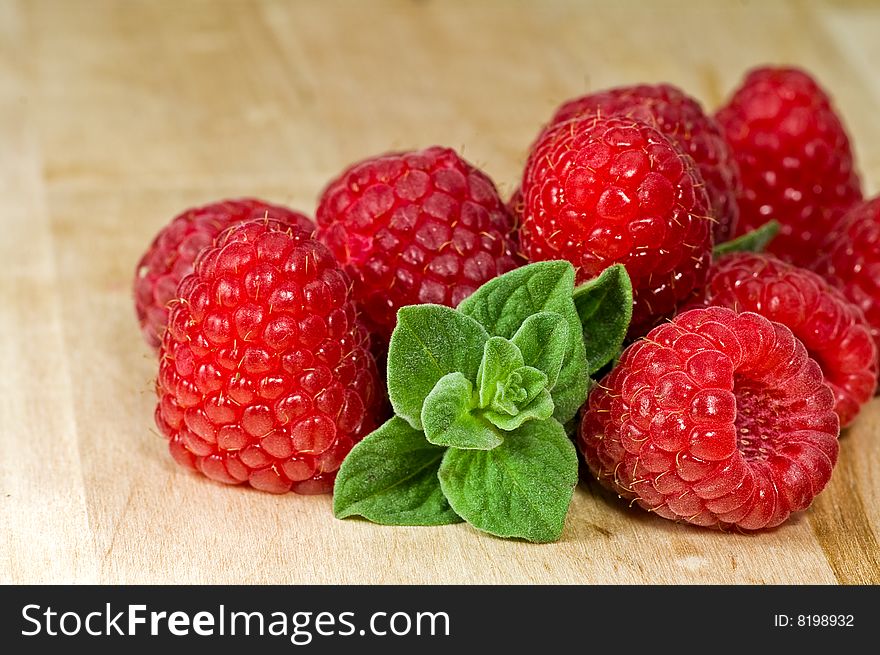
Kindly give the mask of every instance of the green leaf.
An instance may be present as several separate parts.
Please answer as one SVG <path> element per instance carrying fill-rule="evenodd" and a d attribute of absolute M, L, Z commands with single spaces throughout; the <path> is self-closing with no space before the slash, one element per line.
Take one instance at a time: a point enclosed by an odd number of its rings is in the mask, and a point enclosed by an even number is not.
<path fill-rule="evenodd" d="M 554 408 L 553 400 L 547 388 L 547 377 L 543 372 L 529 366 L 523 366 L 511 372 L 506 380 L 497 384 L 495 395 L 490 404 L 483 412 L 483 416 L 493 425 L 506 431 L 510 431 L 520 427 L 525 422 L 531 420 L 544 420 L 552 416 Z"/>
<path fill-rule="evenodd" d="M 404 420 L 394 417 L 357 444 L 343 461 L 335 482 L 333 504 L 334 515 L 340 519 L 357 515 L 376 523 L 391 525 L 439 525 L 460 522 L 460 517 L 451 509 L 440 488 L 437 472 L 446 449 L 428 443 L 421 432 L 414 429 Z"/>
<path fill-rule="evenodd" d="M 422 414 L 422 421 L 427 439 L 434 445 L 467 449 L 491 449 L 502 443 L 503 437 L 497 429 L 480 416 L 476 416 L 471 413 L 474 405 L 473 398 L 473 385 L 460 372 L 454 372 L 442 377 L 425 399 Z"/>
<path fill-rule="evenodd" d="M 523 366 L 523 357 L 516 345 L 503 337 L 493 336 L 488 339 L 485 345 L 477 377 L 477 386 L 479 390 L 479 407 L 487 407 L 491 405 L 497 394 L 499 385 L 503 385 L 513 371 Z"/>
<path fill-rule="evenodd" d="M 510 400 L 515 402 L 518 407 L 529 404 L 538 396 L 541 391 L 547 390 L 549 386 L 546 374 L 542 371 L 530 366 L 523 366 L 511 372 L 503 387 L 503 395 Z"/>
<path fill-rule="evenodd" d="M 580 323 L 572 299 L 575 276 L 574 268 L 567 261 L 547 261 L 526 265 L 487 282 L 458 306 L 459 311 L 475 319 L 492 335 L 511 339 L 530 316 L 544 311 L 558 313 L 568 326 L 568 343 L 563 364 L 551 393 L 554 404 L 554 418 L 564 423 L 573 417 L 585 400 L 589 381 L 586 358 Z"/>
<path fill-rule="evenodd" d="M 544 372 L 533 367 L 523 365 L 523 357 L 519 349 L 513 342 L 501 337 L 491 337 L 486 343 L 477 381 L 479 387 L 478 406 L 484 411 L 478 412 L 492 425 L 506 431 L 514 430 L 527 421 L 535 419 L 543 420 L 553 415 L 554 404 L 548 389 L 548 378 Z"/>
<path fill-rule="evenodd" d="M 631 281 L 623 264 L 616 264 L 607 268 L 597 277 L 581 285 L 574 290 L 573 298 L 582 329 L 588 364 L 588 371 L 591 376 L 617 355 L 620 351 L 632 317 L 633 303 L 633 294 Z"/>
<path fill-rule="evenodd" d="M 520 349 L 524 363 L 544 372 L 548 379 L 547 386 L 551 390 L 556 384 L 560 370 L 564 362 L 568 341 L 568 325 L 560 314 L 553 312 L 540 312 L 527 318 L 510 340 Z"/>
<path fill-rule="evenodd" d="M 542 311 L 554 311 L 551 305 L 564 305 L 565 300 L 570 299 L 574 281 L 574 270 L 571 264 L 565 261 L 546 261 L 526 265 L 487 282 L 459 304 L 458 310 L 478 321 L 493 335 L 511 338 L 528 317 Z"/>
<path fill-rule="evenodd" d="M 717 258 L 730 253 L 739 252 L 762 252 L 778 233 L 781 226 L 777 220 L 770 220 L 761 226 L 739 237 L 717 245 L 713 249 L 713 257 Z"/>
<path fill-rule="evenodd" d="M 387 378 L 389 397 L 395 413 L 417 429 L 422 429 L 421 417 L 424 400 L 440 379 L 449 373 L 460 371 L 468 381 L 476 378 L 488 333 L 478 322 L 449 307 L 426 304 L 402 307 L 398 312 L 398 321 L 389 343 Z"/>
<path fill-rule="evenodd" d="M 537 395 L 522 407 L 514 414 L 492 408 L 484 411 L 483 416 L 492 424 L 505 431 L 512 431 L 522 426 L 525 422 L 533 420 L 542 421 L 548 419 L 553 416 L 554 405 L 550 393 L 545 389 L 540 389 Z"/>
<path fill-rule="evenodd" d="M 539 543 L 555 541 L 561 536 L 566 515 L 578 477 L 578 463 L 574 447 L 557 421 L 550 419 L 539 423 L 532 422 L 516 431 L 497 448 L 487 451 L 447 450 L 439 471 L 439 478 L 443 492 L 456 513 L 476 528 L 500 537 L 516 537 Z"/>

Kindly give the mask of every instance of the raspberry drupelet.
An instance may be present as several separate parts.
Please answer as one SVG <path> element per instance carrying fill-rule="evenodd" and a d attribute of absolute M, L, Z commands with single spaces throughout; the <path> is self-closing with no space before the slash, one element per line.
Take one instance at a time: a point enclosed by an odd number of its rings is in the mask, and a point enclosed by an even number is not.
<path fill-rule="evenodd" d="M 524 253 L 530 261 L 566 259 L 577 268 L 579 283 L 594 277 L 611 264 L 623 262 L 633 283 L 634 305 L 630 336 L 640 336 L 661 320 L 672 315 L 703 284 L 711 260 L 712 226 L 704 183 L 691 158 L 657 129 L 637 119 L 592 116 L 573 119 L 546 131 L 536 143 L 525 168 L 521 190 L 523 211 L 520 239 Z"/>
<path fill-rule="evenodd" d="M 226 200 L 188 209 L 177 216 L 157 234 L 150 246 L 137 265 L 134 282 L 135 309 L 144 339 L 155 351 L 159 348 L 168 318 L 167 304 L 174 298 L 178 284 L 186 275 L 192 272 L 193 263 L 200 251 L 211 244 L 222 231 L 232 225 L 250 219 L 266 217 L 312 232 L 314 228 L 312 221 L 304 215 L 290 209 L 251 198 Z"/>
<path fill-rule="evenodd" d="M 696 525 L 753 530 L 778 526 L 792 513 L 806 509 L 829 480 L 838 455 L 839 426 L 832 389 L 825 383 L 819 366 L 789 329 L 753 312 L 737 313 L 729 308 L 713 307 L 686 311 L 627 348 L 618 365 L 591 394 L 582 417 L 577 443 L 590 469 L 603 484 L 625 498 L 665 518 L 685 521 Z"/>
<path fill-rule="evenodd" d="M 342 460 L 355 443 L 375 427 L 381 387 L 365 329 L 357 320 L 347 278 L 324 245 L 299 228 L 264 219 L 232 226 L 198 256 L 194 272 L 180 283 L 160 352 L 156 421 L 177 463 L 197 470 L 216 481 L 232 484 L 245 483 L 268 492 L 329 493 Z"/>

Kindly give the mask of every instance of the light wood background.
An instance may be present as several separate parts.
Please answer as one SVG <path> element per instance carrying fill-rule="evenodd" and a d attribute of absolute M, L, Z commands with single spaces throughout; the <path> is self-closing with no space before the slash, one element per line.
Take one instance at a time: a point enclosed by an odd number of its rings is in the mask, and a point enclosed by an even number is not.
<path fill-rule="evenodd" d="M 390 528 L 332 518 L 329 497 L 274 496 L 212 483 L 175 467 L 152 424 L 154 362 L 136 327 L 129 290 L 135 263 L 154 233 L 177 212 L 191 205 L 247 193 L 312 212 L 323 184 L 351 161 L 387 150 L 446 143 L 492 174 L 505 195 L 514 187 L 529 142 L 560 100 L 593 89 L 626 83 L 672 81 L 715 107 L 751 64 L 797 62 L 815 72 L 833 92 L 849 126 L 869 193 L 880 184 L 880 5 L 876 2 L 560 2 L 459 1 L 331 2 L 0 0 L 0 582 L 221 583 L 597 583 L 880 583 L 880 401 L 874 401 L 846 437 L 832 482 L 810 511 L 768 534 L 723 534 L 679 525 L 631 509 L 583 483 L 577 490 L 561 542 L 542 546 L 493 539 L 463 525 L 435 528 Z"/>

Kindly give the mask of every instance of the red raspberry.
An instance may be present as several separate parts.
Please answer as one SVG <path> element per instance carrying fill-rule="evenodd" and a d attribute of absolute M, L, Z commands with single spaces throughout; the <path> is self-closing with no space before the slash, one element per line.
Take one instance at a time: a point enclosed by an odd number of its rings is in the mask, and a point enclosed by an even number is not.
<path fill-rule="evenodd" d="M 753 311 L 788 327 L 804 344 L 810 357 L 818 362 L 835 396 L 835 410 L 843 427 L 850 424 L 858 413 L 861 406 L 870 400 L 877 385 L 878 369 L 877 352 L 866 321 L 860 309 L 851 303 L 836 289 L 815 273 L 783 262 L 772 256 L 748 253 L 738 253 L 725 256 L 711 268 L 702 305 L 720 305 L 740 311 Z"/>
<path fill-rule="evenodd" d="M 529 261 L 567 259 L 577 268 L 579 282 L 594 277 L 610 264 L 624 263 L 632 280 L 635 298 L 630 335 L 640 335 L 657 322 L 671 314 L 703 284 L 711 256 L 711 223 L 707 213 L 708 199 L 693 161 L 662 133 L 641 121 L 619 117 L 593 117 L 576 118 L 550 129 L 539 138 L 527 161 L 522 184 L 524 210 L 520 239 Z"/>
<path fill-rule="evenodd" d="M 774 527 L 788 518 L 789 513 L 806 509 L 828 481 L 837 458 L 839 426 L 832 390 L 824 383 L 820 367 L 788 328 L 752 312 L 737 313 L 728 308 L 713 307 L 680 313 L 671 323 L 659 326 L 625 351 L 618 365 L 591 394 L 578 437 L 580 448 L 591 471 L 609 488 L 666 518 L 683 520 L 698 525 L 725 528 L 734 525 L 747 530 Z"/>
<path fill-rule="evenodd" d="M 744 233 L 774 218 L 782 224 L 780 233 L 767 249 L 787 261 L 806 266 L 814 260 L 822 240 L 844 211 L 861 199 L 861 191 L 847 134 L 828 97 L 813 79 L 803 71 L 789 68 L 763 68 L 751 71 L 726 106 L 718 111 L 717 117 L 733 150 L 741 172 L 742 190 L 739 198 L 740 218 L 738 234 Z"/>
<path fill-rule="evenodd" d="M 396 312 L 401 306 L 429 302 L 453 307 L 487 281 L 518 266 L 513 218 L 502 202 L 492 181 L 449 149 L 434 147 L 419 151 L 388 154 L 357 163 L 328 185 L 317 209 L 318 238 L 328 245 L 354 281 L 354 296 L 367 326 L 376 335 L 380 351 L 396 325 Z"/>
<path fill-rule="evenodd" d="M 699 102 L 676 87 L 668 84 L 631 86 L 610 89 L 572 99 L 561 105 L 550 122 L 548 128 L 576 117 L 618 115 L 639 120 L 655 127 L 675 141 L 682 150 L 693 158 L 705 182 L 713 217 L 716 221 L 713 231 L 716 244 L 728 240 L 736 225 L 738 213 L 736 194 L 739 189 L 739 172 L 731 150 L 714 118 L 706 115 Z"/>
<path fill-rule="evenodd" d="M 195 272 L 182 280 L 161 347 L 157 394 L 156 423 L 168 439 L 174 460 L 217 481 L 233 484 L 248 482 L 252 487 L 271 492 L 323 493 L 331 490 L 336 471 L 353 445 L 374 428 L 380 387 L 365 328 L 359 324 L 349 294 L 349 282 L 328 250 L 306 231 L 263 218 L 234 226 L 219 236 L 216 244 L 203 250 L 196 261 Z"/>
<path fill-rule="evenodd" d="M 828 237 L 823 247 L 824 255 L 817 262 L 815 270 L 838 287 L 848 299 L 862 309 L 870 325 L 874 339 L 880 350 L 880 197 L 860 204 L 849 210 Z"/>
<path fill-rule="evenodd" d="M 168 314 L 167 304 L 174 298 L 178 283 L 192 271 L 193 262 L 200 251 L 207 246 L 226 228 L 241 221 L 267 216 L 292 226 L 298 226 L 311 232 L 315 227 L 306 216 L 292 210 L 255 199 L 247 198 L 223 201 L 189 209 L 177 216 L 157 234 L 150 246 L 137 265 L 134 283 L 135 308 L 143 337 L 152 348 L 158 350 L 164 332 Z"/>

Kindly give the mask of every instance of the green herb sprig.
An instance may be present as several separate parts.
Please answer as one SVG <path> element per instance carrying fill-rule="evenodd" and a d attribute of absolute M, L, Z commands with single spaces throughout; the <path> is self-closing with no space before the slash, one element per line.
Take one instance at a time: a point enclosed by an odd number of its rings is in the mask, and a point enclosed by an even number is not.
<path fill-rule="evenodd" d="M 488 282 L 454 309 L 433 304 L 401 307 L 388 350 L 387 386 L 395 416 L 356 445 L 340 467 L 334 490 L 334 513 L 339 518 L 358 516 L 386 525 L 439 525 L 465 521 L 480 530 L 499 536 L 546 543 L 560 538 L 577 478 L 578 464 L 575 449 L 563 426 L 570 423 L 587 397 L 592 375 L 619 353 L 632 314 L 632 288 L 623 265 L 612 266 L 596 278 L 575 289 L 575 269 L 566 261 L 532 263 Z"/>

